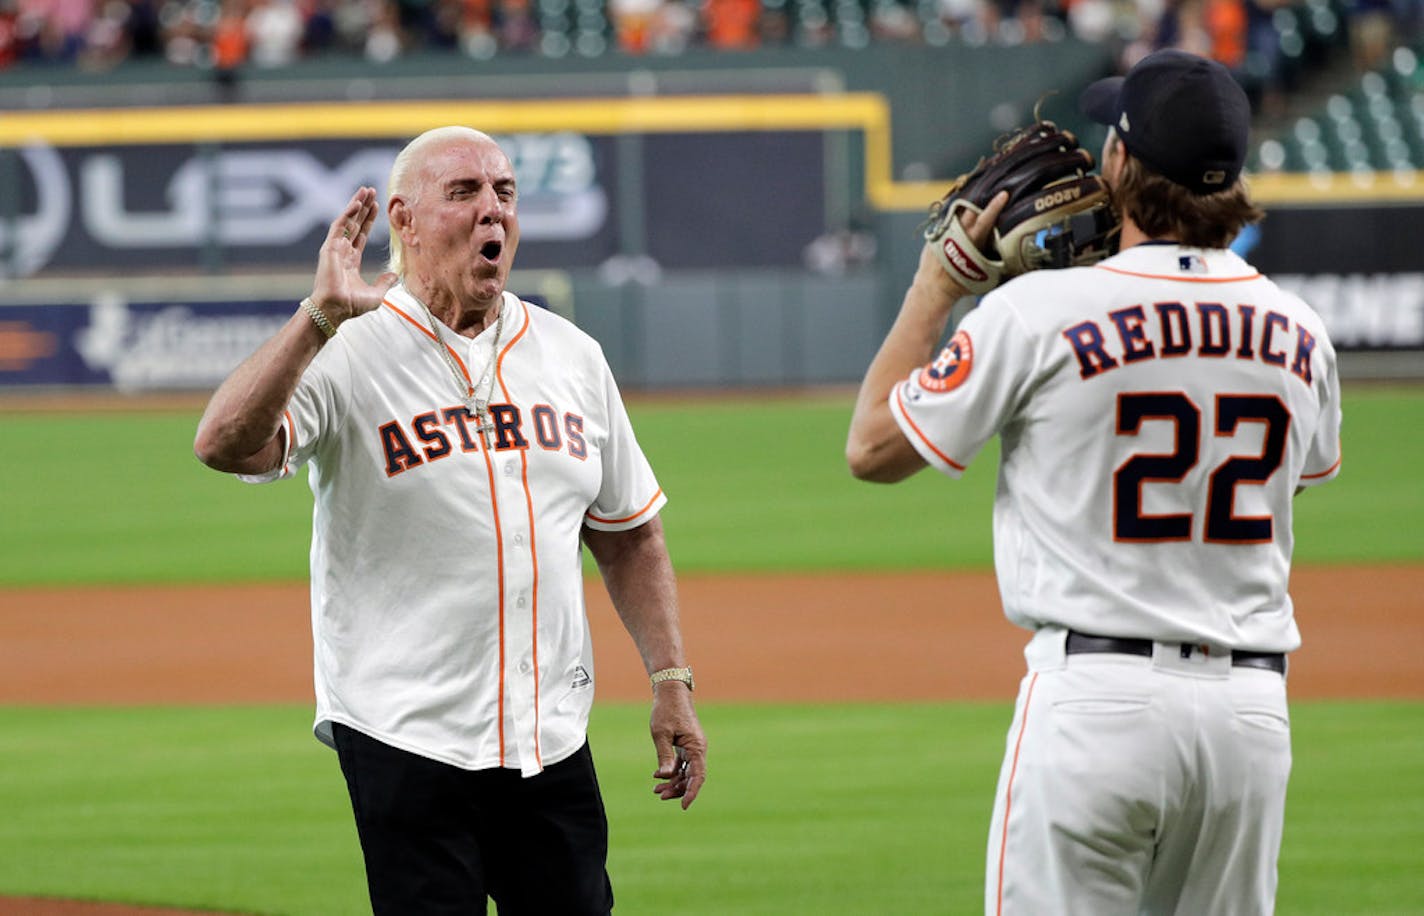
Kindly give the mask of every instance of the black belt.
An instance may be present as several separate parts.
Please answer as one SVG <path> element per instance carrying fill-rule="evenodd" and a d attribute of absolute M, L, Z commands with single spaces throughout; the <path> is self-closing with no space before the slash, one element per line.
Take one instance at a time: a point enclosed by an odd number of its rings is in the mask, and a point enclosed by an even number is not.
<path fill-rule="evenodd" d="M 1094 635 L 1070 630 L 1067 635 L 1065 650 L 1067 654 L 1104 653 L 1123 654 L 1152 657 L 1154 649 L 1153 640 L 1138 638 L 1123 638 Z M 1257 668 L 1274 671 L 1284 676 L 1286 671 L 1285 654 L 1234 650 L 1230 653 L 1232 666 Z M 1187 657 L 1194 648 L 1191 644 L 1182 644 L 1183 657 Z"/>

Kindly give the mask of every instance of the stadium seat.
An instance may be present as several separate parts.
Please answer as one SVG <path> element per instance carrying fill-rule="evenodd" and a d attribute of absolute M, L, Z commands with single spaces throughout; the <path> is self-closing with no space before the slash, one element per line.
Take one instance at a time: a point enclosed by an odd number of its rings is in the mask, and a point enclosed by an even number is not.
<path fill-rule="evenodd" d="M 1424 85 L 1420 85 L 1417 58 L 1412 52 L 1395 55 L 1389 70 L 1363 73 L 1355 83 L 1330 95 L 1316 112 L 1296 119 L 1288 133 L 1257 150 L 1252 165 L 1263 170 L 1346 172 L 1360 174 L 1392 171 L 1402 180 L 1415 181 L 1415 173 L 1424 168 Z"/>

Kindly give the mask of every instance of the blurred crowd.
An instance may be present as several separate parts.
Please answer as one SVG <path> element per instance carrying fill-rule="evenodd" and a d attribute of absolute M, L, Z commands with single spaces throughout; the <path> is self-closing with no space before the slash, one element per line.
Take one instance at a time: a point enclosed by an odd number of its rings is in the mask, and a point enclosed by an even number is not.
<path fill-rule="evenodd" d="M 484 59 L 500 54 L 675 54 L 693 46 L 732 50 L 772 45 L 861 47 L 873 42 L 1030 44 L 1071 34 L 1091 42 L 1110 42 L 1121 49 L 1123 68 L 1154 48 L 1177 46 L 1213 56 L 1254 82 L 1269 83 L 1282 54 L 1281 7 L 1305 8 L 1317 0 L 0 0 L 0 67 L 54 64 L 101 70 L 131 59 L 163 59 L 173 64 L 235 73 L 243 68 L 280 67 L 304 58 L 346 53 L 381 63 L 412 52 L 449 51 Z M 1341 10 L 1361 69 L 1376 66 L 1401 33 L 1415 35 L 1421 0 L 1319 0 Z"/>

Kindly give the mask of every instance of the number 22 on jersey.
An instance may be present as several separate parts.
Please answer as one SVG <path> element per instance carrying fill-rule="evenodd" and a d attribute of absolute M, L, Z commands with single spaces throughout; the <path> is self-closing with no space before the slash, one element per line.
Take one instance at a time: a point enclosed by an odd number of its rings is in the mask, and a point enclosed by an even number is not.
<path fill-rule="evenodd" d="M 1116 429 L 1118 436 L 1138 436 L 1146 420 L 1168 421 L 1175 425 L 1175 448 L 1169 453 L 1136 452 L 1115 470 L 1113 482 L 1115 540 L 1129 542 L 1191 541 L 1195 524 L 1195 512 L 1146 515 L 1142 509 L 1143 484 L 1180 484 L 1200 459 L 1202 436 L 1202 411 L 1183 391 L 1125 392 L 1118 395 Z M 1233 507 L 1238 486 L 1265 484 L 1282 464 L 1291 417 L 1286 407 L 1276 395 L 1221 394 L 1215 398 L 1213 435 L 1224 437 L 1234 436 L 1244 424 L 1264 424 L 1261 452 L 1253 455 L 1231 455 L 1210 470 L 1202 513 L 1204 519 L 1203 538 L 1208 543 L 1242 544 L 1271 542 L 1273 535 L 1273 516 L 1237 516 Z"/>

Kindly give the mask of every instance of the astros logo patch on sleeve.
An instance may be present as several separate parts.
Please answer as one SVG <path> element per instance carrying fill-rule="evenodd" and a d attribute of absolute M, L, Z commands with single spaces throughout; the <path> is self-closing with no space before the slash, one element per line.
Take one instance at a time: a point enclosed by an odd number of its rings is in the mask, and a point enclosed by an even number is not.
<path fill-rule="evenodd" d="M 918 381 L 920 386 L 929 392 L 944 393 L 959 387 L 968 377 L 972 368 L 973 349 L 970 337 L 964 330 L 958 330 L 933 362 L 922 369 Z"/>

